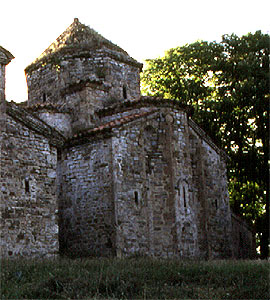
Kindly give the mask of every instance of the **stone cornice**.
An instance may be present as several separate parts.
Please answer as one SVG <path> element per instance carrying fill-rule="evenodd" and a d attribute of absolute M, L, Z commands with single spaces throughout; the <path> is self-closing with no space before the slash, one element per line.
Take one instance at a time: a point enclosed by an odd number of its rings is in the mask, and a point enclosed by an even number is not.
<path fill-rule="evenodd" d="M 86 143 L 88 143 L 93 139 L 111 137 L 113 134 L 113 129 L 120 127 L 130 122 L 134 121 L 143 117 L 149 116 L 157 111 L 157 109 L 153 109 L 150 111 L 145 112 L 145 111 L 134 113 L 130 115 L 121 117 L 106 123 L 100 125 L 96 127 L 87 129 L 79 132 L 74 135 L 73 136 L 73 137 L 66 141 L 65 146 L 66 147 L 70 147 Z"/>
<path fill-rule="evenodd" d="M 102 117 L 112 115 L 116 113 L 122 112 L 138 108 L 147 107 L 155 107 L 160 108 L 165 107 L 177 109 L 183 111 L 184 111 L 189 115 L 187 116 L 191 116 L 193 112 L 193 108 L 190 106 L 183 104 L 180 102 L 176 100 L 160 98 L 158 97 L 153 97 L 143 96 L 138 99 L 139 100 L 131 101 L 124 101 L 105 108 L 101 109 L 96 112 L 98 116 Z"/>
<path fill-rule="evenodd" d="M 58 104 L 47 102 L 49 103 L 39 103 L 29 106 L 24 106 L 25 110 L 26 110 L 29 112 L 34 112 L 32 113 L 39 112 L 43 112 L 62 113 L 71 113 L 72 111 L 72 109 L 70 108 L 66 108 L 65 103 L 63 104 Z"/>
<path fill-rule="evenodd" d="M 141 97 L 140 100 L 134 101 L 125 101 L 97 111 L 97 115 L 101 117 L 108 116 L 127 111 L 144 107 L 150 107 L 154 108 L 150 111 L 138 113 L 133 113 L 130 115 L 116 119 L 105 124 L 100 125 L 97 127 L 88 129 L 78 133 L 68 140 L 67 141 L 63 135 L 40 119 L 29 112 L 29 108 L 24 108 L 12 102 L 6 102 L 6 108 L 7 114 L 31 129 L 47 138 L 51 144 L 57 147 L 65 147 L 72 146 L 84 143 L 95 137 L 107 135 L 112 135 L 112 129 L 121 126 L 134 120 L 151 114 L 159 108 L 168 107 L 174 109 L 179 109 L 191 115 L 193 110 L 189 106 L 179 103 L 179 101 L 150 97 Z M 228 155 L 216 145 L 206 133 L 189 117 L 188 122 L 189 126 L 208 144 L 219 154 L 225 159 L 229 160 Z"/>
<path fill-rule="evenodd" d="M 62 48 L 52 53 L 42 57 L 36 60 L 25 68 L 25 73 L 30 75 L 33 71 L 37 70 L 45 65 L 49 64 L 56 65 L 60 64 L 61 61 L 79 58 L 94 58 L 96 55 L 96 51 L 101 49 L 92 47 L 90 49 L 86 46 L 82 47 L 74 46 L 70 46 L 68 47 Z M 142 72 L 143 64 L 139 62 L 129 56 L 127 56 L 121 52 L 119 52 L 109 49 L 103 48 L 103 56 L 108 57 L 115 60 L 139 68 Z"/>

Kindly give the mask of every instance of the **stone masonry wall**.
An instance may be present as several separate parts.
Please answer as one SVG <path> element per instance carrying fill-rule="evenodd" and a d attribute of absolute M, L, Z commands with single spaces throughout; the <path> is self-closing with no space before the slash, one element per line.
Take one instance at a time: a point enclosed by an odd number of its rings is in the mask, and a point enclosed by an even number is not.
<path fill-rule="evenodd" d="M 194 132 L 188 128 L 189 140 L 188 146 L 189 150 L 188 152 L 192 170 L 192 180 L 191 189 L 193 198 L 194 208 L 196 212 L 197 239 L 197 243 L 198 251 L 200 254 L 200 258 L 207 259 L 209 256 L 208 245 L 208 241 L 207 220 L 207 211 L 208 207 L 206 206 L 205 193 L 204 172 L 202 162 L 201 147 L 200 145 L 202 141 L 198 135 L 194 134 Z"/>
<path fill-rule="evenodd" d="M 3 100 L 4 102 L 5 96 L 5 65 L 2 65 L 0 62 L 0 104 Z"/>
<path fill-rule="evenodd" d="M 192 186 L 191 168 L 187 153 L 188 147 L 185 133 L 187 121 L 184 113 L 177 111 L 171 112 L 165 108 L 161 111 L 123 127 L 116 134 L 113 140 L 115 206 L 117 231 L 116 236 L 116 243 L 118 255 L 146 254 L 154 256 L 169 257 L 193 257 L 198 255 L 196 243 L 196 212 L 191 190 L 188 185 Z"/>
<path fill-rule="evenodd" d="M 71 118 L 70 114 L 66 113 L 61 113 L 45 111 L 42 111 L 37 113 L 38 117 L 53 128 L 57 130 L 64 136 L 68 138 L 72 137 Z"/>
<path fill-rule="evenodd" d="M 239 217 L 234 214 L 232 214 L 232 242 L 233 254 L 233 258 L 238 259 L 254 259 L 256 256 L 256 243 L 254 231 Z"/>
<path fill-rule="evenodd" d="M 231 257 L 232 253 L 231 244 L 231 235 L 232 231 L 231 224 L 231 215 L 229 205 L 229 199 L 227 183 L 226 166 L 225 156 L 215 147 L 213 148 L 209 141 L 208 143 L 209 138 L 202 138 L 196 131 L 198 128 L 194 127 L 190 129 L 191 149 L 194 184 L 194 189 L 198 194 L 198 203 L 199 205 L 197 210 L 200 214 L 198 220 L 199 235 L 198 239 L 199 243 L 199 247 L 205 258 L 222 258 Z"/>
<path fill-rule="evenodd" d="M 58 232 L 56 182 L 56 159 L 57 153 L 56 148 L 50 146 L 46 138 L 32 131 L 27 127 L 16 121 L 9 116 L 6 116 L 6 127 L 1 129 L 1 181 L 1 253 L 3 257 L 11 257 L 15 256 L 34 257 L 51 256 L 58 254 Z"/>
<path fill-rule="evenodd" d="M 111 145 L 111 138 L 93 140 L 93 142 L 72 147 L 63 151 L 62 156 L 62 161 L 58 167 L 58 175 L 60 179 L 59 200 L 59 208 L 61 212 L 60 219 L 60 251 L 68 255 L 93 256 L 109 256 L 114 255 L 115 251 L 114 209 L 113 200 L 113 193 Z"/>
<path fill-rule="evenodd" d="M 124 63 L 113 59 L 106 53 L 105 49 L 99 49 L 95 51 L 84 53 L 76 52 L 73 56 L 69 55 L 59 58 L 58 60 L 49 62 L 36 70 L 28 71 L 27 79 L 29 98 L 29 105 L 46 102 L 57 103 L 62 105 L 66 108 L 72 108 L 73 112 L 73 124 L 78 130 L 92 125 L 94 121 L 91 117 L 95 110 L 127 98 L 131 100 L 140 98 L 140 68 L 136 66 Z"/>
<path fill-rule="evenodd" d="M 113 153 L 114 190 L 115 211 L 116 219 L 116 240 L 117 254 L 119 257 L 127 255 L 138 254 L 151 254 L 151 246 L 149 226 L 150 203 L 148 198 L 149 186 L 145 161 L 144 140 L 143 131 L 144 125 L 141 120 L 127 125 L 121 128 L 112 139 Z"/>
<path fill-rule="evenodd" d="M 149 97 L 140 97 L 140 73 L 142 65 L 134 60 L 123 50 L 75 19 L 66 30 L 36 61 L 26 68 L 29 98 L 28 107 L 5 101 L 5 65 L 14 57 L 0 46 L 0 126 L 1 254 L 5 257 L 48 257 L 60 253 L 72 256 L 127 256 L 139 254 L 160 257 L 196 258 L 213 259 L 233 257 L 238 258 L 248 258 L 254 254 L 254 236 L 245 224 L 234 215 L 231 221 L 226 172 L 226 156 L 189 117 L 191 110 L 176 101 Z"/>
<path fill-rule="evenodd" d="M 160 111 L 115 130 L 115 137 L 113 137 L 113 160 L 116 221 L 116 243 L 118 256 L 140 253 L 156 256 L 170 257 L 175 256 L 185 258 L 195 257 L 208 258 L 218 258 L 231 257 L 231 224 L 228 198 L 225 160 L 217 147 L 214 147 L 209 139 L 189 126 L 186 114 L 180 111 L 163 108 Z"/>
<path fill-rule="evenodd" d="M 209 238 L 209 251 L 210 249 L 209 258 L 227 258 L 231 257 L 231 216 L 229 204 L 229 199 L 227 183 L 226 164 L 224 159 L 217 153 L 204 141 L 202 144 L 202 149 L 205 153 L 204 160 L 204 179 L 206 190 L 206 205 L 208 217 L 207 222 L 207 227 Z"/>
<path fill-rule="evenodd" d="M 126 256 L 140 254 L 159 257 L 204 258 L 222 258 L 231 256 L 231 230 L 224 155 L 202 132 L 187 116 L 184 111 L 167 107 L 157 108 L 144 107 L 118 113 L 113 116 L 103 118 L 110 124 L 112 132 L 108 135 L 106 130 L 101 134 L 86 138 L 82 137 L 67 141 L 62 150 L 50 146 L 46 138 L 35 133 L 8 116 L 6 128 L 2 134 L 1 168 L 2 200 L 3 237 L 2 250 L 5 256 L 52 255 L 58 251 L 58 238 L 60 245 L 60 252 L 73 256 Z M 52 131 L 55 138 L 50 143 L 61 143 L 61 137 Z M 57 218 L 57 194 L 59 203 L 59 237 Z M 135 120 L 116 126 L 120 122 L 129 120 L 131 115 L 136 116 Z M 9 111 L 15 105 L 9 105 Z M 37 122 L 36 126 L 43 125 Z"/>
<path fill-rule="evenodd" d="M 5 96 L 5 66 L 0 63 L 0 127 L 3 132 L 6 125 L 6 116 L 5 111 L 6 113 Z M 0 134 L 0 157 L 1 155 L 1 143 L 2 137 Z"/>
<path fill-rule="evenodd" d="M 177 243 L 179 256 L 185 258 L 202 256 L 202 254 L 199 250 L 198 245 L 198 231 L 200 230 L 198 220 L 202 211 L 198 210 L 199 206 L 198 200 L 198 189 L 193 177 L 191 155 L 190 151 L 189 130 L 187 119 L 187 114 L 177 110 L 172 113 L 166 115 L 167 123 L 170 124 L 171 129 L 172 150 L 174 170 L 175 203 L 176 217 Z"/>

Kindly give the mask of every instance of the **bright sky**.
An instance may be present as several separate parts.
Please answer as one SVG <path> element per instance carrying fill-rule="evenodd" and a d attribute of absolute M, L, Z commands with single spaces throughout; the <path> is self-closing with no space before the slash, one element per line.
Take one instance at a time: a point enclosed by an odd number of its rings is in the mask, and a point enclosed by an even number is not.
<path fill-rule="evenodd" d="M 270 6 L 270 0 L 203 0 L 78 0 L 48 0 L 44 1 L 36 0 L 1 0 L 0 7 L 0 44 L 16 57 L 7 67 L 6 99 L 19 102 L 27 100 L 27 90 L 24 69 L 37 57 L 72 23 L 74 18 L 79 18 L 80 22 L 91 27 L 105 37 L 125 50 L 134 58 L 141 62 L 145 59 L 163 56 L 165 51 L 173 47 L 194 42 L 199 39 L 209 41 L 219 41 L 222 35 L 235 33 L 239 36 L 261 29 L 263 33 L 269 33 L 270 27 L 270 20 L 269 16 Z"/>

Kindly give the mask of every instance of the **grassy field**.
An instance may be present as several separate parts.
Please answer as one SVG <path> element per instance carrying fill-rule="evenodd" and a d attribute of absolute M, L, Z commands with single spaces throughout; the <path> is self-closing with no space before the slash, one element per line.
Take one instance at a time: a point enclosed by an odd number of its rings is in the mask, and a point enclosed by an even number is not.
<path fill-rule="evenodd" d="M 171 260 L 162 260 L 141 258 L 123 259 L 106 259 L 58 259 L 42 261 L 36 260 L 1 260 L 1 299 L 269 299 L 269 262 L 263 261 L 216 261 L 202 262 Z"/>

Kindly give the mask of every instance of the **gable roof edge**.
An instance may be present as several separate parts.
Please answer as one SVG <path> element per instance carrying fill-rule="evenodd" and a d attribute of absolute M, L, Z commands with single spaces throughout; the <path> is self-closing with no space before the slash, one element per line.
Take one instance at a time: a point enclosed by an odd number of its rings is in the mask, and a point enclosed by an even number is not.
<path fill-rule="evenodd" d="M 63 145 L 65 141 L 65 137 L 55 129 L 50 126 L 21 107 L 17 106 L 14 102 L 6 102 L 6 113 L 14 119 L 19 122 L 23 124 L 30 129 L 47 138 L 50 144 L 58 148 L 62 146 Z"/>
<path fill-rule="evenodd" d="M 216 145 L 205 131 L 190 118 L 189 117 L 188 122 L 189 126 L 198 134 L 200 138 L 201 138 L 211 147 L 220 155 L 221 155 L 226 161 L 231 159 L 229 157 L 225 152 L 225 151 L 221 149 Z"/>

